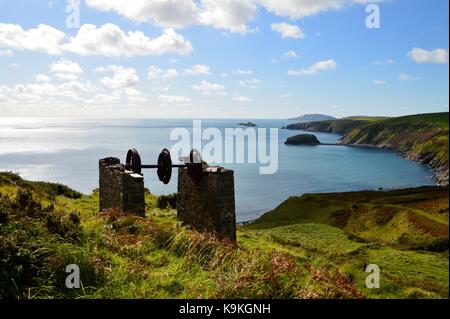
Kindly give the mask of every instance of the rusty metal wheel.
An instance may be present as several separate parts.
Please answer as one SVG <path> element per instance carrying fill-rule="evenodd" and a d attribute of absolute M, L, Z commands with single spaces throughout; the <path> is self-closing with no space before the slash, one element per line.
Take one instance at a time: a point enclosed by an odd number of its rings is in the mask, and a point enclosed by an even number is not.
<path fill-rule="evenodd" d="M 172 174 L 172 162 L 170 153 L 168 149 L 163 149 L 163 150 L 160 154 L 158 160 L 158 165 L 157 174 L 159 178 L 159 180 L 165 184 L 167 184 L 170 182 Z"/>
<path fill-rule="evenodd" d="M 141 159 L 139 154 L 137 150 L 135 149 L 130 149 L 127 154 L 126 161 L 126 169 L 129 170 L 133 171 L 134 173 L 141 174 L 142 170 Z"/>

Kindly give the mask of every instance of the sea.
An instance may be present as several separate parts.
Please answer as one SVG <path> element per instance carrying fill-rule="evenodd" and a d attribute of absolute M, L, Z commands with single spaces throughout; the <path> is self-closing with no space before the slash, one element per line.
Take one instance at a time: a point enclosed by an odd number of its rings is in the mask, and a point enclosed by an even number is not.
<path fill-rule="evenodd" d="M 280 129 L 294 122 L 286 120 L 254 119 L 201 119 L 202 129 L 215 128 L 222 133 L 222 145 L 225 145 L 227 137 L 225 133 L 226 129 L 238 128 L 240 122 L 255 122 L 258 136 L 265 130 L 268 136 L 271 128 L 279 129 L 276 136 L 267 137 L 268 142 L 277 143 L 278 151 L 276 156 L 278 169 L 272 174 L 261 174 L 262 163 L 247 163 L 226 162 L 224 155 L 222 163 L 213 163 L 234 170 L 237 221 L 242 222 L 252 220 L 273 209 L 289 197 L 310 193 L 389 189 L 433 185 L 432 173 L 427 167 L 402 158 L 392 151 L 370 148 L 361 148 L 342 146 L 290 146 L 283 144 L 287 138 L 303 132 Z M 124 162 L 128 149 L 135 148 L 139 151 L 143 164 L 155 164 L 159 154 L 163 148 L 171 149 L 179 140 L 170 139 L 175 129 L 192 132 L 193 119 L 79 119 L 57 118 L 0 118 L 0 171 L 10 171 L 19 173 L 25 179 L 62 183 L 86 194 L 98 187 L 98 160 L 110 156 L 118 157 Z M 177 185 L 177 176 L 175 168 L 170 184 L 165 185 L 158 180 L 156 170 L 144 170 L 146 188 L 156 195 L 176 193 Z M 322 143 L 335 143 L 341 138 L 338 134 L 314 133 Z M 244 138 L 235 142 L 251 152 L 256 151 L 254 145 Z M 180 154 L 173 155 L 173 162 L 177 162 Z M 204 140 L 203 145 L 212 141 Z M 267 153 L 271 150 L 267 144 Z"/>

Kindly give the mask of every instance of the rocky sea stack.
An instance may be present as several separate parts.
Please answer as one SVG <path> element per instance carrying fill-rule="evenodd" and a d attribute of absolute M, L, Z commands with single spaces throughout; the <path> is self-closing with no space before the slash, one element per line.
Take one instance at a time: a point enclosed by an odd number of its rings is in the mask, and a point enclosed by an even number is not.
<path fill-rule="evenodd" d="M 240 123 L 237 125 L 250 127 L 254 127 L 258 126 L 256 124 L 252 122 L 246 122 L 248 123 L 241 122 L 243 123 Z"/>
<path fill-rule="evenodd" d="M 309 134 L 301 134 L 291 137 L 290 137 L 286 140 L 285 144 L 290 145 L 306 145 L 311 146 L 318 145 L 322 144 L 320 142 L 315 135 Z"/>

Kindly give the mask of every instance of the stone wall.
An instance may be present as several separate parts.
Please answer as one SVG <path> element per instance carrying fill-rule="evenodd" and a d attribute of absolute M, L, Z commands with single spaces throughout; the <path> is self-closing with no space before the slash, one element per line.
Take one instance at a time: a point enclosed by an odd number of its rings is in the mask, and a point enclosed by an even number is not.
<path fill-rule="evenodd" d="M 145 216 L 145 203 L 144 180 L 143 176 L 126 170 L 118 158 L 106 158 L 99 161 L 99 173 L 100 211 L 111 208 L 118 208 L 127 213 L 133 214 L 141 216 Z"/>
<path fill-rule="evenodd" d="M 177 212 L 178 219 L 184 223 L 191 226 L 195 229 L 202 232 L 209 232 L 215 234 L 219 239 L 223 239 L 227 238 L 234 242 L 236 241 L 236 226 L 235 205 L 234 182 L 234 172 L 220 167 L 207 167 L 203 169 L 201 182 L 195 183 L 189 176 L 186 168 L 179 168 L 178 185 Z"/>

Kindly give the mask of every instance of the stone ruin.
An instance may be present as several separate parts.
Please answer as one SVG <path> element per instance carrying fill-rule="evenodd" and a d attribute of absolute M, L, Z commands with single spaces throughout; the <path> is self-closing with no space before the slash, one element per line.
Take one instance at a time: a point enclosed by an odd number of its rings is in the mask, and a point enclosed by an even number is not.
<path fill-rule="evenodd" d="M 214 167 L 204 164 L 202 170 L 202 177 L 200 181 L 196 181 L 189 176 L 187 167 L 179 167 L 178 172 L 177 218 L 182 224 L 190 226 L 198 231 L 212 234 L 221 240 L 225 239 L 236 242 L 236 225 L 234 179 L 234 171 L 219 167 Z M 106 158 L 99 161 L 100 207 L 100 211 L 112 208 L 118 208 L 127 213 L 145 217 L 145 199 L 144 176 L 125 169 L 125 165 L 120 163 L 119 158 Z"/>
<path fill-rule="evenodd" d="M 140 216 L 145 216 L 145 198 L 144 179 L 142 175 L 126 170 L 124 165 L 120 163 L 119 158 L 106 158 L 99 161 L 99 183 L 100 211 L 112 208 L 116 208 L 120 209 L 124 212 Z"/>
<path fill-rule="evenodd" d="M 198 184 L 189 177 L 187 168 L 179 168 L 178 181 L 177 218 L 183 223 L 191 226 L 195 229 L 201 232 L 215 233 L 219 239 L 223 239 L 227 238 L 235 243 L 236 239 L 236 228 L 234 178 L 234 171 L 218 167 L 214 167 L 206 166 L 202 172 L 202 179 Z"/>

